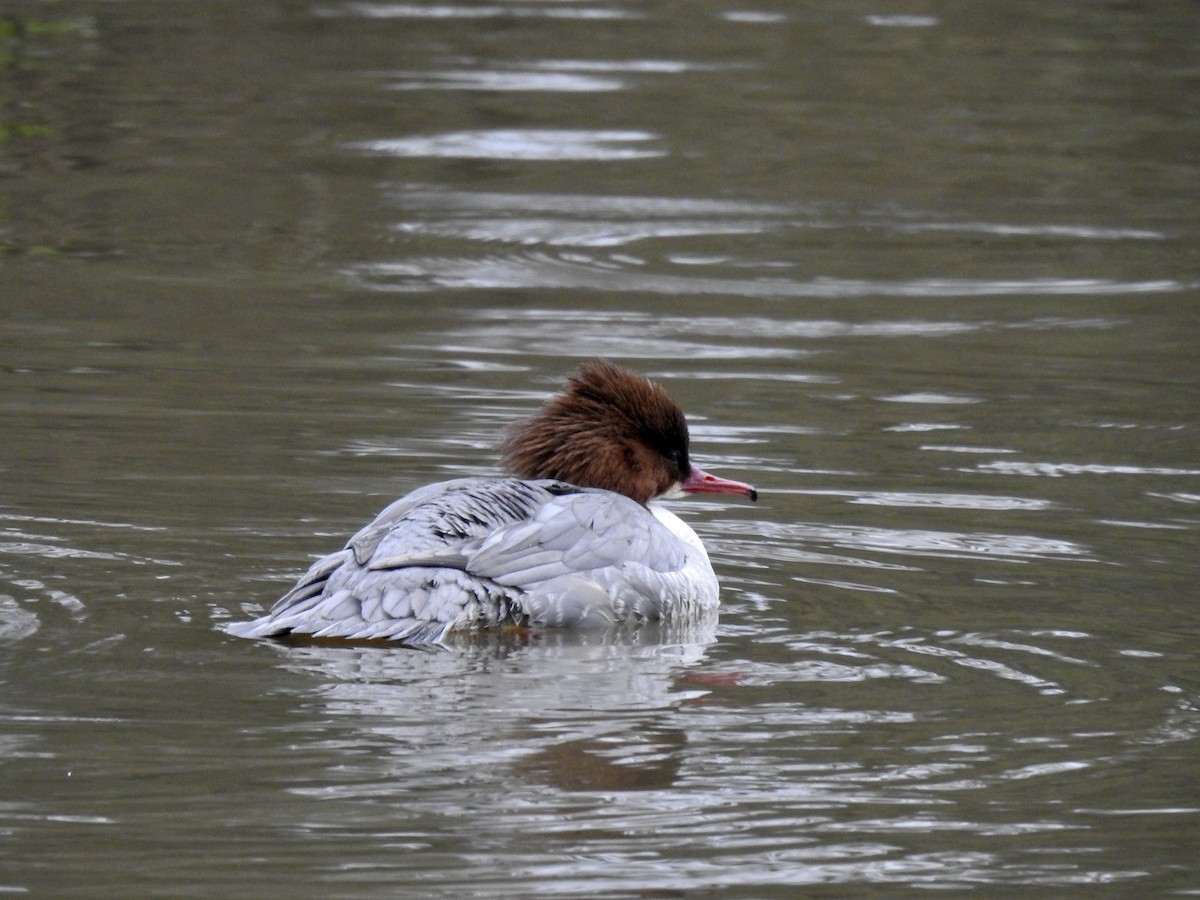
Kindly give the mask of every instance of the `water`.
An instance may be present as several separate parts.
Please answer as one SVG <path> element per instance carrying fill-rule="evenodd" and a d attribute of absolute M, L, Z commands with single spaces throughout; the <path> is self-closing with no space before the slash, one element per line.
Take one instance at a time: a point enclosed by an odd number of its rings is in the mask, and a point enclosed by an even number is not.
<path fill-rule="evenodd" d="M 466 897 L 906 895 L 921 887 L 1010 897 L 1014 892 L 1188 895 L 1199 892 L 1200 778 L 1196 591 L 1199 495 L 1197 10 L 1192 5 L 966 4 L 491 3 L 92 4 L 10 4 L 0 31 L 0 305 L 0 478 L 0 892 L 38 896 Z M 435 479 L 494 471 L 496 436 L 586 356 L 606 355 L 662 380 L 688 410 L 699 463 L 760 487 L 760 504 L 695 499 L 673 505 L 706 539 L 724 588 L 716 633 L 647 632 L 610 643 L 561 634 L 465 640 L 440 653 L 371 648 L 283 647 L 228 638 L 219 627 L 264 609 L 315 556 L 333 549 L 395 496 Z"/>

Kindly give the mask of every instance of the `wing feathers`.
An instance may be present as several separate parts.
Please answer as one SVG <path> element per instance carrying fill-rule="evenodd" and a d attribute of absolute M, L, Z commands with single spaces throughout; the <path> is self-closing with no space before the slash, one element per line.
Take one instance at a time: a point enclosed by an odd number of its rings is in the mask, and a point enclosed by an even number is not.
<path fill-rule="evenodd" d="M 679 602 L 716 606 L 716 584 L 702 547 L 682 522 L 666 514 L 691 536 L 681 541 L 677 528 L 628 498 L 608 491 L 576 488 L 559 482 L 493 478 L 470 478 L 431 485 L 393 503 L 349 541 L 345 549 L 317 561 L 265 618 L 235 628 L 235 633 L 258 636 L 293 632 L 322 637 L 401 640 L 410 643 L 437 643 L 453 628 L 495 625 L 513 619 L 551 625 L 606 625 L 623 617 L 654 618 L 670 614 Z"/>

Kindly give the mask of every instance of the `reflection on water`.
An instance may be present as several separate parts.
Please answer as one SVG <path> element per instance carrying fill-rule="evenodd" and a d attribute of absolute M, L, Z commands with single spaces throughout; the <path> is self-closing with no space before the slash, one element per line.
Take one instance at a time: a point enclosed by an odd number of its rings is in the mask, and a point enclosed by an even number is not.
<path fill-rule="evenodd" d="M 560 72 L 529 71 L 503 72 L 469 71 L 443 71 L 411 74 L 395 73 L 400 80 L 389 85 L 394 90 L 449 90 L 514 91 L 596 92 L 623 89 L 624 83 L 616 79 Z M 411 155 L 445 155 L 437 152 L 420 153 L 410 149 Z M 396 152 L 390 144 L 384 152 Z M 365 149 L 376 149 L 371 144 Z"/>
<path fill-rule="evenodd" d="M 959 239 L 979 234 L 995 240 L 1161 241 L 1168 236 L 1159 231 L 1074 225 L 1029 225 L 1009 223 L 922 221 L 910 213 L 839 215 L 776 204 L 739 203 L 692 198 L 510 194 L 438 191 L 424 185 L 390 186 L 387 197 L 411 217 L 393 226 L 400 234 L 446 240 L 457 250 L 456 254 L 357 264 L 347 272 L 371 289 L 398 291 L 504 288 L 579 288 L 681 295 L 793 298 L 1054 296 L 1176 293 L 1195 289 L 1195 282 L 1164 279 L 1133 281 L 1072 277 L 957 279 L 921 277 L 907 280 L 868 280 L 831 277 L 791 278 L 785 272 L 801 268 L 801 262 L 765 259 L 756 244 L 745 247 L 745 254 L 699 255 L 682 251 L 690 238 L 770 236 L 773 242 L 816 229 L 850 233 L 856 240 L 863 231 L 880 229 L 917 237 L 944 232 Z M 656 135 L 636 132 L 566 132 L 505 130 L 370 141 L 354 145 L 361 150 L 389 155 L 522 160 L 613 160 L 654 157 L 664 151 L 624 145 L 654 140 Z M 553 249 L 500 253 L 482 246 L 475 257 L 461 254 L 463 245 L 505 244 Z M 639 252 L 599 254 L 587 251 L 640 244 Z M 650 251 L 654 241 L 670 242 L 673 251 L 664 258 Z M 756 278 L 735 274 L 748 269 L 760 271 Z M 726 241 L 727 251 L 744 242 Z"/>
<path fill-rule="evenodd" d="M 980 465 L 979 470 L 1001 474 L 1059 477 L 1074 475 L 1138 475 L 1193 476 L 1200 475 L 1200 469 L 1180 469 L 1169 467 L 1149 467 L 1129 465 L 1112 465 L 1039 462 L 1032 463 L 1000 461 L 995 461 Z"/>
<path fill-rule="evenodd" d="M 594 131 L 553 129 L 531 130 L 503 129 L 505 130 L 456 132 L 426 137 L 372 140 L 351 145 L 352 149 L 364 152 L 398 157 L 425 156 L 452 158 L 539 161 L 610 161 L 643 159 L 666 155 L 666 151 L 640 146 L 656 140 L 657 135 L 635 131 Z"/>
<path fill-rule="evenodd" d="M 950 494 L 880 491 L 842 491 L 818 489 L 801 492 L 807 494 L 827 496 L 846 496 L 851 503 L 861 504 L 918 508 L 926 507 L 956 509 L 999 510 L 1044 510 L 1050 505 L 1048 501 L 1040 499 L 972 494 Z M 987 450 L 988 454 L 1004 451 Z"/>
<path fill-rule="evenodd" d="M 945 532 L 860 526 L 837 526 L 803 522 L 787 523 L 738 522 L 722 524 L 723 533 L 730 534 L 756 535 L 764 545 L 764 551 L 771 555 L 773 547 L 785 555 L 795 547 L 830 546 L 845 549 L 936 558 L 983 558 L 1018 561 L 1055 558 L 1088 560 L 1092 556 L 1086 549 L 1068 541 L 1053 540 L 1032 535 Z M 845 564 L 846 557 L 839 557 L 839 564 Z"/>
<path fill-rule="evenodd" d="M 490 5 L 373 3 L 350 2 L 338 7 L 332 7 L 320 10 L 317 14 L 332 15 L 344 14 L 374 19 L 480 19 L 541 17 L 559 19 L 599 20 L 641 18 L 638 13 L 609 8 L 584 6 L 573 3 L 558 3 L 550 2 L 527 5 L 508 3 Z"/>
<path fill-rule="evenodd" d="M 545 748 L 518 762 L 515 768 L 523 777 L 535 782 L 543 782 L 561 791 L 607 791 L 662 790 L 676 784 L 681 768 L 681 752 L 687 737 L 682 731 L 635 723 L 628 733 L 628 743 L 609 736 L 568 741 Z"/>
<path fill-rule="evenodd" d="M 940 842 L 1091 831 L 1095 813 L 1055 807 L 1022 818 L 962 816 L 967 796 L 1044 791 L 1062 776 L 1113 766 L 1113 752 L 1132 760 L 1144 753 L 1144 734 L 1093 729 L 1080 671 L 1096 671 L 1093 661 L 1053 649 L 1095 640 L 1084 634 L 1012 634 L 1001 640 L 973 633 L 917 636 L 822 631 L 790 634 L 763 643 L 762 657 L 786 647 L 789 660 L 714 660 L 699 647 L 596 645 L 553 639 L 528 645 L 492 641 L 442 654 L 313 648 L 283 650 L 287 667 L 311 678 L 314 690 L 302 704 L 321 725 L 306 741 L 305 752 L 339 751 L 338 767 L 317 785 L 292 790 L 322 804 L 369 802 L 421 853 L 377 862 L 383 869 L 415 874 L 431 859 L 440 859 L 440 891 L 519 884 L 532 896 L 577 891 L 622 891 L 654 885 L 793 885 L 829 882 L 1081 884 L 1145 877 L 1137 867 L 1039 862 L 1037 855 L 1002 865 L 995 850 L 897 852 L 896 835 L 938 835 Z M 989 679 L 1083 706 L 1058 708 L 1079 735 L 1070 743 L 1048 733 L 1043 722 L 1012 723 L 1009 699 L 981 699 L 968 730 L 958 731 L 942 710 L 912 704 L 924 692 L 940 693 L 962 680 Z M 840 706 L 811 697 L 786 701 L 778 689 L 789 684 L 823 692 L 862 685 L 883 697 L 887 683 L 909 685 L 907 709 L 856 703 Z M 1158 729 L 1176 740 L 1194 740 L 1200 717 L 1187 705 L 1175 707 Z M 426 818 L 437 819 L 441 833 L 471 838 L 462 849 L 423 842 Z M 490 879 L 453 873 L 495 857 L 506 862 Z M 318 816 L 305 828 L 327 839 L 344 828 Z M 712 842 L 713 852 L 696 856 L 685 849 Z M 851 750 L 864 732 L 875 735 L 870 746 Z M 764 871 L 763 854 L 783 864 Z M 1190 805 L 1169 815 L 1195 814 Z"/>
<path fill-rule="evenodd" d="M 607 60 L 538 60 L 533 62 L 507 64 L 498 69 L 469 68 L 390 73 L 389 89 L 410 91 L 431 90 L 519 92 L 523 91 L 589 93 L 625 90 L 634 87 L 636 82 L 629 76 L 676 75 L 708 67 L 689 63 L 664 60 L 611 61 Z"/>
<path fill-rule="evenodd" d="M 313 696 L 321 715 L 346 716 L 384 755 L 357 764 L 370 770 L 335 792 L 337 796 L 381 795 L 381 783 L 391 779 L 406 792 L 432 786 L 453 790 L 464 771 L 519 773 L 521 777 L 567 790 L 640 790 L 670 786 L 680 765 L 679 756 L 685 737 L 679 729 L 655 724 L 654 711 L 670 710 L 703 697 L 708 692 L 688 683 L 688 673 L 700 665 L 713 638 L 710 626 L 685 633 L 677 626 L 656 625 L 610 637 L 550 632 L 521 636 L 498 634 L 458 635 L 448 650 L 397 652 L 374 648 L 280 647 L 286 666 L 321 683 Z"/>

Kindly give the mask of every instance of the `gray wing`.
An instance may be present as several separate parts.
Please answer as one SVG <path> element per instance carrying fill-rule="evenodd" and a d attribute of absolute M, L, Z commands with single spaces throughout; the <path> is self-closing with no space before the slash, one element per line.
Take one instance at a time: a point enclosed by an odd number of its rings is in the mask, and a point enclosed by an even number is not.
<path fill-rule="evenodd" d="M 463 502 L 453 493 L 414 509 L 408 504 L 392 517 L 393 505 L 349 543 L 359 564 L 376 571 L 417 566 L 440 566 L 459 569 L 507 585 L 531 585 L 557 577 L 625 565 L 642 565 L 661 571 L 676 571 L 687 562 L 679 542 L 640 505 L 623 496 L 607 491 L 577 488 L 557 483 L 503 480 L 471 486 Z"/>
<path fill-rule="evenodd" d="M 330 578 L 341 570 L 379 570 L 430 566 L 464 570 L 468 552 L 496 531 L 531 518 L 548 501 L 561 494 L 579 489 L 558 482 L 486 478 L 465 478 L 427 485 L 390 504 L 369 524 L 352 537 L 343 550 L 318 560 L 290 592 L 274 605 L 272 613 L 306 597 L 321 594 Z"/>
<path fill-rule="evenodd" d="M 465 478 L 431 485 L 413 492 L 384 509 L 375 520 L 352 538 L 347 545 L 358 564 L 374 568 L 379 558 L 408 555 L 415 559 L 426 557 L 449 561 L 497 530 L 528 519 L 552 498 L 580 489 L 559 482 L 493 478 Z"/>
<path fill-rule="evenodd" d="M 427 486 L 395 502 L 350 540 L 345 549 L 319 560 L 263 619 L 231 630 L 246 637 L 297 632 L 322 637 L 377 638 L 434 643 L 453 627 L 495 625 L 511 619 L 549 625 L 608 624 L 632 612 L 641 618 L 658 618 L 663 612 L 664 581 L 688 564 L 688 551 L 645 509 L 622 495 L 549 481 L 473 477 Z"/>
<path fill-rule="evenodd" d="M 541 624 L 563 626 L 610 623 L 631 615 L 647 620 L 665 615 L 684 578 L 691 551 L 642 507 L 626 497 L 606 491 L 572 488 L 548 496 L 528 517 L 513 520 L 483 534 L 433 550 L 413 549 L 394 532 L 381 541 L 367 567 L 372 571 L 398 570 L 418 566 L 454 568 L 494 585 L 519 591 L 521 617 Z"/>

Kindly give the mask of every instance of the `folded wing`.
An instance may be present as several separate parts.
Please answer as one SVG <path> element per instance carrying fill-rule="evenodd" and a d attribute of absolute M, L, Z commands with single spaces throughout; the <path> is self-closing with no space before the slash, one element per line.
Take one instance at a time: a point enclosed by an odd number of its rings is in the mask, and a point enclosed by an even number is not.
<path fill-rule="evenodd" d="M 654 619 L 669 613 L 676 585 L 685 583 L 684 570 L 704 550 L 684 544 L 643 507 L 622 495 L 555 482 L 499 478 L 470 478 L 430 485 L 395 502 L 349 541 L 345 549 L 318 561 L 263 619 L 234 628 L 248 637 L 291 633 L 355 639 L 384 638 L 419 643 L 439 641 L 451 628 L 518 623 L 577 626 L 608 624 L 631 616 Z"/>

